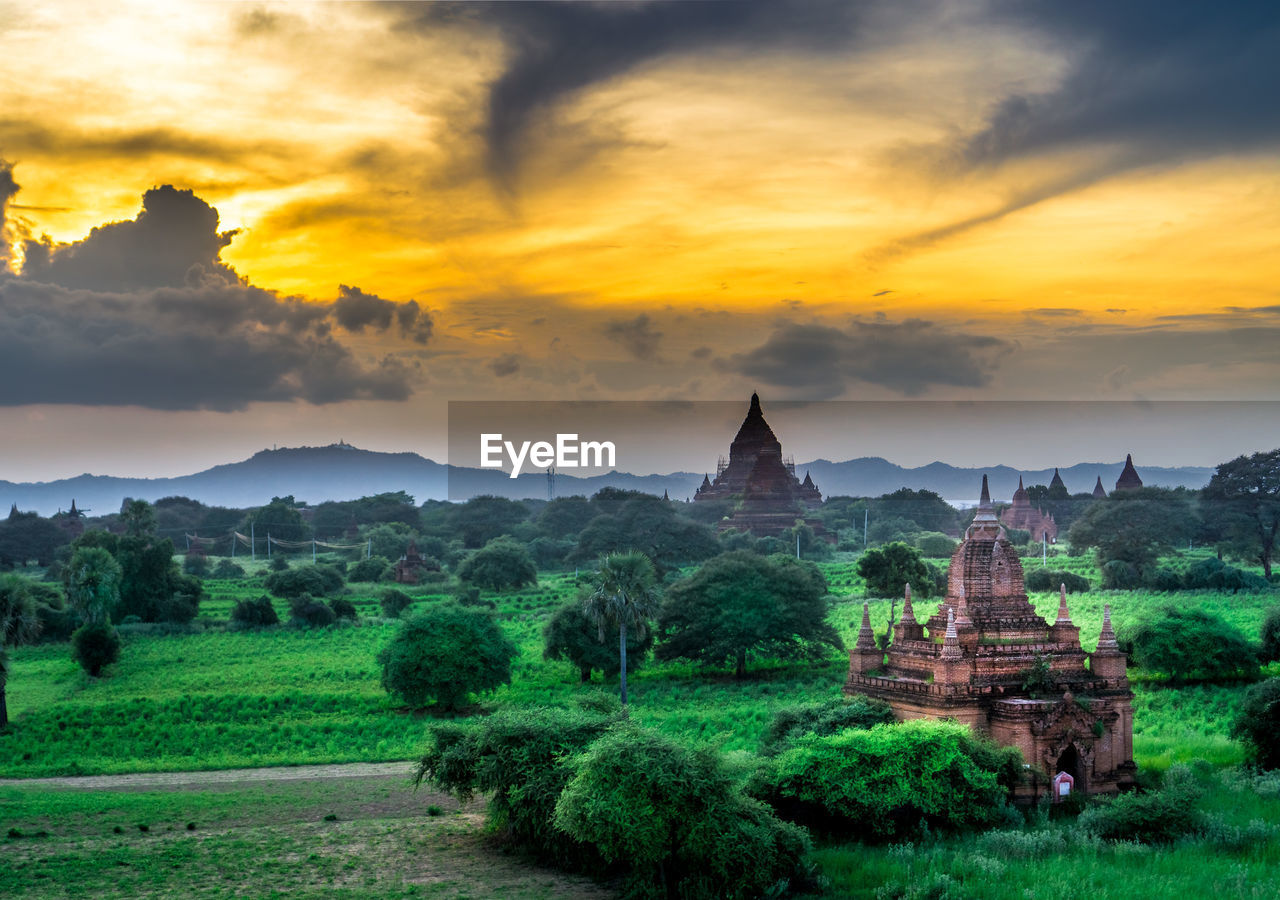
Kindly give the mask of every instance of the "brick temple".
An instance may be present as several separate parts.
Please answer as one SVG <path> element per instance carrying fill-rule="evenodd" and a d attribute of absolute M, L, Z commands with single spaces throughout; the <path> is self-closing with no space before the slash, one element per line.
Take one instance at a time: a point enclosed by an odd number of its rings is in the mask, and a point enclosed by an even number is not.
<path fill-rule="evenodd" d="M 1127 678 L 1126 659 L 1116 643 L 1108 605 L 1096 651 L 1084 652 L 1062 588 L 1057 616 L 1053 625 L 1037 614 L 1026 595 L 1020 558 L 994 513 L 984 475 L 978 512 L 950 563 L 947 594 L 936 614 L 923 624 L 915 619 L 908 584 L 901 618 L 895 625 L 887 655 L 876 647 L 866 604 L 857 641 L 851 652 L 846 694 L 866 694 L 889 702 L 900 720 L 927 717 L 948 717 L 967 724 L 1001 744 L 1019 747 L 1033 777 L 1019 789 L 1018 800 L 1032 801 L 1049 789 L 1049 780 L 1064 772 L 1072 777 L 1077 793 L 1113 793 L 1133 786 L 1136 769 L 1132 757 L 1132 695 Z M 1048 669 L 1037 688 L 1024 688 L 1034 671 L 1047 661 Z"/>
<path fill-rule="evenodd" d="M 707 474 L 693 497 L 695 502 L 715 500 L 742 500 L 734 512 L 719 523 L 718 530 L 736 529 L 749 532 L 757 537 L 778 536 L 804 518 L 805 512 L 822 504 L 822 495 L 807 472 L 802 482 L 796 475 L 794 463 L 783 456 L 781 444 L 763 416 L 758 395 L 753 393 L 748 412 L 731 445 L 727 462 L 721 458 L 714 481 Z M 810 520 L 809 524 L 820 536 L 827 537 L 820 522 Z"/>
<path fill-rule="evenodd" d="M 1012 498 L 1012 503 L 1000 516 L 1001 523 L 1007 527 L 1029 531 L 1033 541 L 1039 542 L 1046 539 L 1051 542 L 1056 542 L 1058 527 L 1052 515 L 1031 506 L 1028 494 L 1020 476 L 1018 487 Z"/>
<path fill-rule="evenodd" d="M 1126 462 L 1121 474 L 1116 482 L 1114 490 L 1118 492 L 1137 490 L 1143 488 L 1143 482 L 1134 467 L 1131 454 L 1127 454 L 1126 458 Z"/>

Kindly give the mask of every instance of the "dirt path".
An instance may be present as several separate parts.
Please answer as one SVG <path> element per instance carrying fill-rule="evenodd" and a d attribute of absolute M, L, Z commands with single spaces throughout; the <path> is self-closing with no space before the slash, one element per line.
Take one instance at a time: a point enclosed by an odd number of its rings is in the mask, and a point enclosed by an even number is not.
<path fill-rule="evenodd" d="M 178 772 L 160 772 L 91 776 L 75 776 L 17 779 L 0 779 L 0 787 L 44 786 L 92 790 L 190 786 L 213 786 L 338 778 L 358 778 L 403 775 L 407 781 L 414 773 L 414 763 L 402 761 L 386 763 L 357 763 Z"/>

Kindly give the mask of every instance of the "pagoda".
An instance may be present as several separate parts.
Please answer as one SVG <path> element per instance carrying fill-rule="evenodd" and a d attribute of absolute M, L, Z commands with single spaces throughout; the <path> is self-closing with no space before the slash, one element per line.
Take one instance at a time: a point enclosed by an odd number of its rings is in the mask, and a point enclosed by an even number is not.
<path fill-rule="evenodd" d="M 1095 499 L 1102 499 L 1107 496 L 1099 475 L 1092 493 L 1092 497 Z"/>
<path fill-rule="evenodd" d="M 1132 455 L 1127 453 L 1125 466 L 1115 485 L 1115 491 L 1131 491 L 1143 488 L 1143 482 L 1136 471 L 1132 461 Z"/>
<path fill-rule="evenodd" d="M 887 654 L 877 649 L 865 604 L 862 626 L 851 654 L 845 694 L 863 694 L 887 700 L 900 720 L 927 717 L 948 717 L 967 724 L 1001 744 L 1018 748 L 1031 769 L 1032 778 L 1018 789 L 1018 800 L 1032 801 L 1049 788 L 1049 781 L 1062 772 L 1072 776 L 1077 793 L 1113 793 L 1133 786 L 1136 769 L 1132 757 L 1132 695 L 1127 678 L 1125 655 L 1118 649 L 1107 606 L 1098 646 L 1092 654 L 1084 652 L 1067 606 L 1065 588 L 1061 588 L 1057 616 L 1052 624 L 1037 614 L 1026 595 L 1020 558 L 994 513 L 984 475 L 978 512 L 950 562 L 947 594 L 935 614 L 922 624 L 915 617 L 908 584 L 901 619 L 895 625 Z"/>
<path fill-rule="evenodd" d="M 1011 505 L 1000 515 L 1000 520 L 1006 527 L 1030 531 L 1032 540 L 1038 542 L 1045 541 L 1056 542 L 1058 527 L 1051 513 L 1047 514 L 1042 510 L 1031 506 L 1028 493 L 1024 488 L 1021 476 L 1018 487 L 1013 496 Z"/>

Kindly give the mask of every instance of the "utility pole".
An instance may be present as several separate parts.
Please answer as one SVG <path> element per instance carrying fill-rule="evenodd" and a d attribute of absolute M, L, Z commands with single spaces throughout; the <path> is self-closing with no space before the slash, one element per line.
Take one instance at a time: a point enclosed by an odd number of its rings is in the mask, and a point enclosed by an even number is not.
<path fill-rule="evenodd" d="M 800 545 L 800 532 L 797 528 L 796 537 L 796 557 L 798 560 L 801 558 Z"/>
<path fill-rule="evenodd" d="M 868 524 L 869 520 L 869 507 L 864 510 L 864 552 L 866 551 L 867 547 Z"/>
<path fill-rule="evenodd" d="M 1042 551 L 1042 566 L 1047 566 L 1047 530 L 1042 533 L 1043 544 Z"/>
<path fill-rule="evenodd" d="M 255 523 L 251 520 L 251 561 L 256 563 L 256 546 Z"/>

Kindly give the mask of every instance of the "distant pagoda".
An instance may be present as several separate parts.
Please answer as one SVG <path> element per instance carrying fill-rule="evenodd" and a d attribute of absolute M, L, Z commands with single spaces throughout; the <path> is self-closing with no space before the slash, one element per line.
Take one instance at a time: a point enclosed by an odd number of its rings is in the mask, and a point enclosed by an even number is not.
<path fill-rule="evenodd" d="M 1046 540 L 1056 542 L 1058 527 L 1052 514 L 1047 514 L 1042 510 L 1031 506 L 1028 492 L 1024 488 L 1022 479 L 1020 475 L 1018 488 L 1013 495 L 1012 504 L 1000 515 L 1000 520 L 1006 527 L 1030 531 L 1032 540 L 1038 542 Z"/>
<path fill-rule="evenodd" d="M 822 504 L 822 495 L 807 472 L 802 482 L 795 474 L 794 464 L 783 457 L 781 444 L 764 418 L 758 395 L 753 392 L 748 412 L 730 447 L 728 463 L 721 461 L 714 481 L 707 474 L 694 496 L 694 502 L 741 499 L 741 505 L 718 525 L 720 531 L 732 529 L 747 531 L 759 537 L 776 536 L 793 527 L 806 511 Z M 821 523 L 809 522 L 816 532 L 823 533 Z"/>
<path fill-rule="evenodd" d="M 1127 454 L 1125 466 L 1115 485 L 1115 491 L 1129 491 L 1141 489 L 1143 486 L 1143 482 L 1136 471 L 1133 463 L 1131 454 Z"/>
<path fill-rule="evenodd" d="M 1095 486 L 1092 493 L 1093 498 L 1098 499 L 1106 498 L 1107 494 L 1102 484 L 1100 474 L 1097 478 Z"/>
<path fill-rule="evenodd" d="M 949 717 L 966 724 L 1002 744 L 1019 748 L 1034 774 L 1017 792 L 1021 800 L 1032 800 L 1049 788 L 1048 780 L 1065 773 L 1080 793 L 1111 793 L 1134 786 L 1135 769 L 1132 747 L 1132 698 L 1124 654 L 1118 649 L 1107 606 L 1097 649 L 1089 655 L 1081 647 L 1078 627 L 1071 620 L 1064 589 L 1060 589 L 1058 613 L 1053 625 L 1037 614 L 1027 597 L 1019 555 L 995 516 L 984 475 L 979 509 L 950 563 L 947 594 L 935 615 L 923 624 L 916 619 L 907 584 L 905 602 L 887 654 L 876 647 L 867 606 L 851 659 L 845 694 L 866 694 L 889 702 L 899 720 Z M 1049 670 L 1038 690 L 1027 686 L 1038 665 L 1047 658 Z"/>

